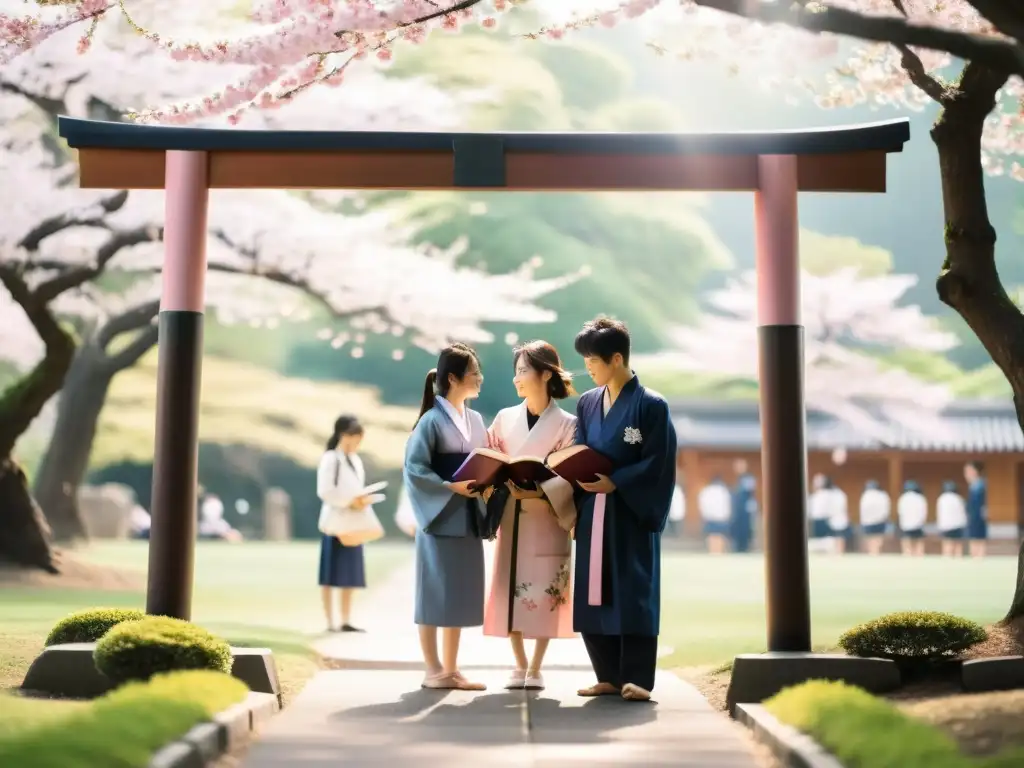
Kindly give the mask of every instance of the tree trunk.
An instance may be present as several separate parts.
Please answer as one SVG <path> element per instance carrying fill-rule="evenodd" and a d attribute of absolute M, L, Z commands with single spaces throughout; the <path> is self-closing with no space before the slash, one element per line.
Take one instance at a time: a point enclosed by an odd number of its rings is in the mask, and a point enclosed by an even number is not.
<path fill-rule="evenodd" d="M 78 503 L 78 490 L 84 480 L 99 419 L 113 374 L 106 355 L 92 343 L 81 346 L 75 355 L 59 397 L 57 417 L 50 441 L 35 478 L 33 493 L 49 522 L 55 541 L 68 543 L 88 539 Z"/>
<path fill-rule="evenodd" d="M 10 458 L 0 459 L 0 559 L 26 567 L 42 569 L 52 573 L 58 572 L 55 555 L 50 545 L 50 531 L 43 514 L 30 495 L 25 475 L 21 468 Z"/>
<path fill-rule="evenodd" d="M 996 234 L 989 218 L 985 193 L 981 142 L 985 121 L 995 108 L 996 94 L 1008 79 L 1007 73 L 970 62 L 965 67 L 960 78 L 941 101 L 943 110 L 930 133 L 938 151 L 944 205 L 946 258 L 936 284 L 939 298 L 962 316 L 1011 385 L 1018 421 L 1024 430 L 1024 316 L 1005 292 L 998 274 L 995 259 Z M 1024 616 L 1024 546 L 1023 542 L 1019 554 L 1015 593 L 1005 620 L 1009 621 Z"/>

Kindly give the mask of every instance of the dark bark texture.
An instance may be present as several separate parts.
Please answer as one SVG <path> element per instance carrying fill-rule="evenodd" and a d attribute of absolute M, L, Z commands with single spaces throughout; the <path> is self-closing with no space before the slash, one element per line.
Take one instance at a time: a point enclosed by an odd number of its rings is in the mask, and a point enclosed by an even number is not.
<path fill-rule="evenodd" d="M 92 445 L 111 378 L 103 362 L 102 354 L 90 344 L 79 349 L 72 364 L 59 397 L 56 421 L 49 445 L 34 479 L 33 492 L 49 523 L 56 541 L 69 543 L 87 539 L 87 532 L 77 503 L 77 492 L 85 477 Z"/>
<path fill-rule="evenodd" d="M 34 493 L 50 524 L 56 542 L 71 543 L 87 539 L 87 533 L 78 502 L 78 491 L 84 482 L 99 420 L 112 379 L 117 373 L 134 364 L 157 343 L 157 327 L 151 324 L 159 309 L 158 302 L 153 301 L 132 308 L 106 322 L 76 353 L 61 390 L 56 421 L 49 443 L 35 478 Z M 115 353 L 108 351 L 117 339 L 132 332 L 136 335 Z"/>
<path fill-rule="evenodd" d="M 944 206 L 946 258 L 936 284 L 939 298 L 962 316 L 1011 385 L 1018 420 L 1024 430 L 1024 316 L 1005 291 L 997 271 L 995 258 L 996 232 L 989 219 L 985 191 L 981 141 L 985 120 L 996 107 L 996 94 L 1007 82 L 1008 72 L 969 62 L 965 67 L 959 80 L 947 88 L 939 101 L 943 111 L 930 132 L 938 153 Z M 1023 541 L 1019 555 L 1015 591 L 1006 617 L 1007 621 L 1024 616 L 1024 545 Z"/>

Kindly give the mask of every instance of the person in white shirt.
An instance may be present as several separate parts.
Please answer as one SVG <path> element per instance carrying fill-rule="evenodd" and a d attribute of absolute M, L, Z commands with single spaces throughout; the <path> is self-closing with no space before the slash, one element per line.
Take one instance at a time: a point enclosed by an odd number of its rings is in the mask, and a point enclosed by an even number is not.
<path fill-rule="evenodd" d="M 714 554 L 722 554 L 726 552 L 732 503 L 731 494 L 723 479 L 717 475 L 712 478 L 710 483 L 701 490 L 698 496 L 698 508 L 703 524 L 703 529 L 707 544 L 709 553 Z"/>
<path fill-rule="evenodd" d="M 943 485 L 942 492 L 938 498 L 936 508 L 937 527 L 942 538 L 942 555 L 949 557 L 959 557 L 964 555 L 963 543 L 968 523 L 968 519 L 965 500 L 959 493 L 955 481 L 946 481 Z"/>
<path fill-rule="evenodd" d="M 881 554 L 884 542 L 884 537 L 890 522 L 891 512 L 891 499 L 888 493 L 882 490 L 878 482 L 870 479 L 866 484 L 860 500 L 859 511 L 861 528 L 861 532 L 864 538 L 866 551 L 870 555 L 877 555 Z"/>
<path fill-rule="evenodd" d="M 850 533 L 850 525 L 848 513 L 848 499 L 846 494 L 828 478 L 827 480 L 828 522 L 831 534 L 831 551 L 837 554 L 844 554 Z"/>
<path fill-rule="evenodd" d="M 199 538 L 209 540 L 221 540 L 231 542 L 241 541 L 242 537 L 240 533 L 232 527 L 224 517 L 225 508 L 220 498 L 214 494 L 207 494 L 200 507 L 200 518 L 198 528 Z"/>
<path fill-rule="evenodd" d="M 928 512 L 928 505 L 919 485 L 916 481 L 910 480 L 905 483 L 903 492 L 897 502 L 897 514 L 901 537 L 901 547 L 904 555 L 923 556 L 925 550 L 924 543 L 924 526 L 927 520 Z"/>
<path fill-rule="evenodd" d="M 674 536 L 680 535 L 681 525 L 685 519 L 686 509 L 686 503 L 685 494 L 680 484 L 676 483 L 670 505 L 668 517 L 668 527 Z"/>
<path fill-rule="evenodd" d="M 813 551 L 824 551 L 830 548 L 831 544 L 832 532 L 829 522 L 831 503 L 828 478 L 824 474 L 818 473 L 812 477 L 812 491 L 808 499 L 808 513 L 810 524 L 809 541 L 809 548 Z"/>
<path fill-rule="evenodd" d="M 130 512 L 130 534 L 132 538 L 137 539 L 148 540 L 150 536 L 151 522 L 151 515 L 140 505 L 135 503 Z"/>

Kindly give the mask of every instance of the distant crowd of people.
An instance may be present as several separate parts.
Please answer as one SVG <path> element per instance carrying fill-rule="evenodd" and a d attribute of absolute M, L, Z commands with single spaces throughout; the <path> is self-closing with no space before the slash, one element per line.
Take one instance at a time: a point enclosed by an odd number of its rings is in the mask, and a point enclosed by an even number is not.
<path fill-rule="evenodd" d="M 908 478 L 895 504 L 895 520 L 893 516 L 893 501 L 877 480 L 868 480 L 859 500 L 859 527 L 851 522 L 847 495 L 825 474 L 815 474 L 808 502 L 809 539 L 812 550 L 840 554 L 862 548 L 865 553 L 876 555 L 882 552 L 886 535 L 898 535 L 902 554 L 921 557 L 925 552 L 925 531 L 931 519 L 942 543 L 942 554 L 951 557 L 962 556 L 966 550 L 973 557 L 985 556 L 988 535 L 987 488 L 981 462 L 970 462 L 964 468 L 965 493 L 955 480 L 946 480 L 935 503 L 934 519 L 930 513 L 929 503 L 917 481 Z M 755 494 L 756 484 L 745 460 L 739 459 L 734 465 L 737 481 L 731 488 L 717 475 L 698 494 L 698 505 L 708 551 L 713 554 L 749 551 L 754 537 L 758 508 Z"/>

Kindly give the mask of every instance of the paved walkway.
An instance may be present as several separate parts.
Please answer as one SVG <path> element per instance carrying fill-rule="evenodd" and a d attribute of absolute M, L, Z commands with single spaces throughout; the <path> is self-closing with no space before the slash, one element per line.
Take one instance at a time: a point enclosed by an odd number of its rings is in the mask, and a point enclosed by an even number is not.
<path fill-rule="evenodd" d="M 466 631 L 460 656 L 461 666 L 489 687 L 483 692 L 421 690 L 422 668 L 412 621 L 412 570 L 403 568 L 386 584 L 370 592 L 360 606 L 360 616 L 369 630 L 365 635 L 337 635 L 319 642 L 318 649 L 340 669 L 318 673 L 287 710 L 270 722 L 243 762 L 244 768 L 334 768 L 338 766 L 413 766 L 423 768 L 471 765 L 559 767 L 632 764 L 688 766 L 704 768 L 752 768 L 756 767 L 744 729 L 713 710 L 696 690 L 668 672 L 659 672 L 653 704 L 632 703 L 613 697 L 582 699 L 574 691 L 594 681 L 580 640 L 553 642 L 545 665 L 547 689 L 541 692 L 504 691 L 510 653 L 505 639 L 484 638 L 479 630 Z"/>

